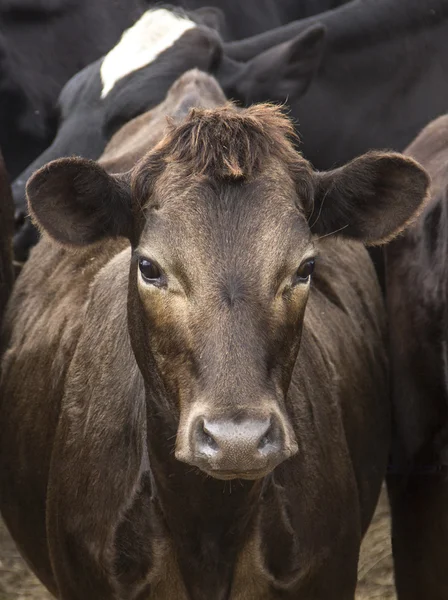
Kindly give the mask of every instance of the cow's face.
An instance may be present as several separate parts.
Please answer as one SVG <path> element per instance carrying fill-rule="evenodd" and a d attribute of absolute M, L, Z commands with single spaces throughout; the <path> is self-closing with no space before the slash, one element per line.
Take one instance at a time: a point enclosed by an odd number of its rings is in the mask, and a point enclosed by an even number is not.
<path fill-rule="evenodd" d="M 85 244 L 107 235 L 127 235 L 133 247 L 129 284 L 128 319 L 135 356 L 150 393 L 157 381 L 165 393 L 165 406 L 148 406 L 150 415 L 163 409 L 165 420 L 176 424 L 175 456 L 217 478 L 260 478 L 298 450 L 287 408 L 286 396 L 300 342 L 300 336 L 315 267 L 320 269 L 314 239 L 334 232 L 369 243 L 388 238 L 403 227 L 423 201 L 429 184 L 425 172 L 413 161 L 396 154 L 371 153 L 333 172 L 315 173 L 286 140 L 292 126 L 274 107 L 258 106 L 239 112 L 231 108 L 194 111 L 182 125 L 174 126 L 161 143 L 136 166 L 129 178 L 115 178 L 93 162 L 70 159 L 55 161 L 37 173 L 27 185 L 31 209 L 50 235 L 67 244 Z"/>
<path fill-rule="evenodd" d="M 145 322 L 147 342 L 179 418 L 175 457 L 218 477 L 259 477 L 296 452 L 297 446 L 285 407 L 285 399 L 297 351 L 316 256 L 316 251 L 304 211 L 300 209 L 295 185 L 287 171 L 273 160 L 268 172 L 249 181 L 220 181 L 195 175 L 182 165 L 170 163 L 158 179 L 148 198 L 144 227 L 134 252 L 130 285 L 135 287 Z M 143 171 L 134 182 L 140 196 L 145 188 Z M 139 323 L 131 324 L 140 335 Z M 304 178 L 309 176 L 304 167 Z"/>

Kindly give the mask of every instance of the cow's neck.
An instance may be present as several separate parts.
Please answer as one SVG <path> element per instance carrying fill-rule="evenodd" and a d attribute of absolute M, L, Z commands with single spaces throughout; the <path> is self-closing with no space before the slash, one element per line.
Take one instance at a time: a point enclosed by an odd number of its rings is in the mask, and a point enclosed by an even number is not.
<path fill-rule="evenodd" d="M 154 495 L 159 505 L 176 554 L 180 572 L 190 596 L 195 599 L 212 598 L 218 600 L 227 598 L 239 553 L 250 535 L 260 506 L 261 492 L 267 481 L 217 481 L 176 460 L 173 454 L 173 440 L 177 431 L 172 424 L 166 422 L 158 410 L 151 413 L 149 408 L 147 425 L 148 453 L 154 484 Z M 154 398 L 148 405 L 154 406 Z"/>

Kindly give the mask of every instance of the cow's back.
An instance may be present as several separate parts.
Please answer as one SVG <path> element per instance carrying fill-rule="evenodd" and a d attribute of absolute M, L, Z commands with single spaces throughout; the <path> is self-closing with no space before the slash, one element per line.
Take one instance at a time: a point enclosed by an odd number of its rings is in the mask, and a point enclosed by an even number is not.
<path fill-rule="evenodd" d="M 58 246 L 45 235 L 33 252 L 16 283 L 5 316 L 2 339 L 5 349 L 2 366 L 2 382 L 0 390 L 0 444 L 1 510 L 12 534 L 24 554 L 42 578 L 48 587 L 53 588 L 46 544 L 45 521 L 45 503 L 52 446 L 68 370 L 83 326 L 83 319 L 88 301 L 90 285 L 101 267 L 122 248 L 125 241 L 110 240 L 84 249 L 68 250 Z M 27 531 L 27 538 L 33 544 L 24 549 L 20 531 Z"/>

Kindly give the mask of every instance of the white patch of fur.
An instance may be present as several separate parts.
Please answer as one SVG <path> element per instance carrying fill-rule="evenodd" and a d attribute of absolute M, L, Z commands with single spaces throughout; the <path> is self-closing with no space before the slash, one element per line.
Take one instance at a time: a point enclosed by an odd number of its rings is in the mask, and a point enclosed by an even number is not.
<path fill-rule="evenodd" d="M 103 86 L 101 97 L 106 97 L 120 79 L 132 72 L 154 61 L 162 52 L 170 47 L 187 31 L 195 27 L 195 23 L 186 17 L 178 15 L 166 9 L 148 10 L 133 26 L 124 32 L 119 43 L 106 55 L 102 63 L 100 72 Z"/>

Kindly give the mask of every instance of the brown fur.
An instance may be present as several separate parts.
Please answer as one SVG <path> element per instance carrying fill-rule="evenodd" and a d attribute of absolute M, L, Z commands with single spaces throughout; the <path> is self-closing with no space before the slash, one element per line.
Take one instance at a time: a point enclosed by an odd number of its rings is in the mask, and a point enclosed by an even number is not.
<path fill-rule="evenodd" d="M 2 339 L 8 348 L 3 361 L 0 394 L 0 506 L 14 538 L 40 578 L 62 600 L 109 600 L 113 598 L 148 598 L 152 600 L 287 600 L 350 600 L 354 597 L 359 546 L 377 501 L 389 448 L 389 413 L 382 299 L 368 255 L 359 242 L 332 235 L 334 223 L 353 214 L 350 236 L 372 238 L 377 231 L 396 230 L 423 199 L 427 178 L 420 168 L 395 155 L 377 170 L 373 155 L 333 175 L 316 174 L 299 155 L 291 167 L 287 123 L 277 110 L 266 106 L 236 113 L 229 107 L 196 112 L 170 132 L 159 148 L 144 156 L 128 176 L 113 177 L 100 167 L 82 159 L 58 160 L 34 175 L 28 186 L 31 208 L 59 245 L 45 235 L 25 265 L 8 308 Z M 298 452 L 261 479 L 222 481 L 175 458 L 189 443 L 189 419 L 197 410 L 237 423 L 249 415 L 277 414 L 286 436 L 297 441 Z M 144 283 L 138 271 L 141 256 L 159 262 L 167 280 L 159 286 Z M 362 200 L 363 194 L 379 202 L 378 185 L 396 206 L 398 217 L 384 226 L 381 212 Z M 319 255 L 311 283 L 296 283 L 296 272 L 306 257 Z M 409 199 L 407 186 L 393 186 L 406 170 L 416 186 Z M 321 208 L 309 224 L 305 216 L 312 206 Z M 344 186 L 350 193 L 341 211 Z M 196 158 L 188 144 L 196 143 Z"/>
<path fill-rule="evenodd" d="M 251 106 L 243 112 L 237 112 L 233 105 L 211 110 L 203 110 L 193 109 L 185 122 L 178 126 L 173 124 L 164 139 L 155 149 L 169 162 L 180 162 L 192 173 L 220 179 L 248 180 L 258 174 L 268 158 L 274 157 L 294 165 L 297 161 L 297 155 L 287 138 L 294 138 L 294 130 L 292 122 L 281 114 L 276 106 L 265 104 Z"/>

